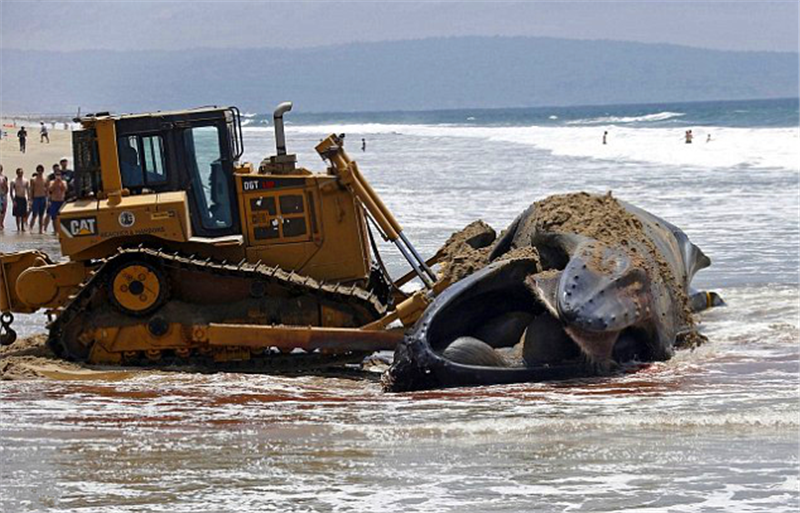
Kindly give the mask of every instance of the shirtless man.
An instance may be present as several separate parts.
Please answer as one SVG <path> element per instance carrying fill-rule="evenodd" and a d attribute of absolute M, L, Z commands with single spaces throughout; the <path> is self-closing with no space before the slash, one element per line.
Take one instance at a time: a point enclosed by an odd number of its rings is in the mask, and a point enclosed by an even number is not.
<path fill-rule="evenodd" d="M 0 163 L 0 231 L 4 231 L 4 224 L 7 210 L 9 189 L 8 178 L 4 175 L 3 171 L 3 167 Z"/>
<path fill-rule="evenodd" d="M 56 173 L 60 172 L 61 168 L 58 164 L 53 164 L 51 172 L 47 175 L 46 180 L 46 187 L 48 192 L 47 203 L 44 220 L 44 231 L 46 232 L 50 223 L 51 219 L 50 210 L 51 210 L 50 205 L 51 200 L 49 192 L 50 190 L 50 184 L 55 180 Z M 55 223 L 54 228 L 55 230 Z M 63 180 L 63 174 L 62 177 Z"/>
<path fill-rule="evenodd" d="M 39 222 L 39 233 L 43 233 L 43 220 L 47 202 L 47 186 L 44 174 L 44 165 L 38 165 L 36 169 L 36 173 L 30 183 L 31 209 L 30 229 L 33 230 L 37 217 Z"/>
<path fill-rule="evenodd" d="M 16 173 L 16 178 L 13 182 L 10 190 L 13 203 L 13 212 L 16 222 L 17 231 L 25 232 L 25 223 L 27 216 L 27 198 L 29 191 L 29 182 L 23 177 L 23 168 L 17 168 Z"/>
<path fill-rule="evenodd" d="M 48 193 L 50 201 L 48 209 L 48 215 L 53 224 L 53 233 L 57 234 L 57 220 L 59 211 L 65 200 L 67 191 L 67 183 L 63 180 L 61 171 L 59 170 L 55 172 L 55 178 L 48 183 Z M 45 224 L 45 229 L 48 227 Z"/>

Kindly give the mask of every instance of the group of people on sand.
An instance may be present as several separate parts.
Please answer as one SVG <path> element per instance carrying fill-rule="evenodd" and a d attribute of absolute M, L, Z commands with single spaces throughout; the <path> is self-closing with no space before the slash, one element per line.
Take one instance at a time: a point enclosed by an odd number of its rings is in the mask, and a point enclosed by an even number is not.
<path fill-rule="evenodd" d="M 12 206 L 12 214 L 15 218 L 17 232 L 25 232 L 27 224 L 32 232 L 38 219 L 39 233 L 44 233 L 52 221 L 53 234 L 57 229 L 57 221 L 59 210 L 71 193 L 74 176 L 74 172 L 68 168 L 68 161 L 65 157 L 57 164 L 53 164 L 51 172 L 46 176 L 44 166 L 39 164 L 31 178 L 25 178 L 23 168 L 16 168 L 15 177 L 11 182 L 4 173 L 3 166 L 0 164 L 0 231 L 4 231 L 4 224 L 9 202 Z"/>

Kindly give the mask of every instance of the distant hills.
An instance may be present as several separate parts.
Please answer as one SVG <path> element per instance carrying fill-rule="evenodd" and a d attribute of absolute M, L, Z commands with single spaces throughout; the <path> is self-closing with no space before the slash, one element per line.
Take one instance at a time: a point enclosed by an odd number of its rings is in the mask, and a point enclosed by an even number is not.
<path fill-rule="evenodd" d="M 292 99 L 300 110 L 308 112 L 414 110 L 669 102 L 790 97 L 798 96 L 798 53 L 716 51 L 672 45 L 542 38 L 461 37 L 372 43 L 362 43 L 305 49 L 200 49 L 185 51 L 91 51 L 57 52 L 0 50 L 0 106 L 4 113 L 74 113 L 80 105 L 83 111 L 110 110 L 116 112 L 190 107 L 213 104 L 235 104 L 245 111 L 268 112 L 280 101 Z"/>

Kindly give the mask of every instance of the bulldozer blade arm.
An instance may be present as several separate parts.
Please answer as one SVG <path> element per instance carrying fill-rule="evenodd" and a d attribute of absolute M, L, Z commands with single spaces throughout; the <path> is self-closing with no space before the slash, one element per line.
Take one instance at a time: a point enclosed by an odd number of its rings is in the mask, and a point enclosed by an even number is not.
<path fill-rule="evenodd" d="M 352 328 L 304 327 L 269 326 L 240 324 L 222 324 L 210 323 L 208 329 L 209 345 L 214 346 L 235 346 L 253 348 L 264 348 L 275 347 L 281 349 L 290 349 L 299 348 L 308 351 L 319 350 L 340 351 L 368 351 L 393 350 L 403 337 L 403 331 L 371 331 Z"/>

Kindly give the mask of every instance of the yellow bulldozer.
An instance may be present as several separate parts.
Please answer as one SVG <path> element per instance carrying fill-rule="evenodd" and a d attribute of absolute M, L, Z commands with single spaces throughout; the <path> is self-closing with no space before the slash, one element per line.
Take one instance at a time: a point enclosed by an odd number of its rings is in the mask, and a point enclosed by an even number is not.
<path fill-rule="evenodd" d="M 283 116 L 293 106 L 287 101 L 274 110 L 276 153 L 255 166 L 238 162 L 244 152 L 240 113 L 234 106 L 128 115 L 92 114 L 80 118 L 81 129 L 73 132 L 74 198 L 63 206 L 58 217 L 58 235 L 63 258 L 58 262 L 39 250 L 0 254 L 0 343 L 14 342 L 13 313 L 45 312 L 48 316 L 49 344 L 56 354 L 68 359 L 100 364 L 122 364 L 206 362 L 219 367 L 240 362 L 268 371 L 357 361 L 376 350 L 394 348 L 403 332 L 384 328 L 398 320 L 405 325 L 413 323 L 442 284 L 431 269 L 435 259 L 424 260 L 404 235 L 401 227 L 345 152 L 343 135 L 329 135 L 315 149 L 329 166 L 319 174 L 297 166 L 296 157 L 286 152 Z M 395 244 L 412 268 L 410 273 L 393 282 L 378 258 L 373 229 Z M 418 278 L 424 286 L 412 295 L 402 292 L 401 285 Z"/>

